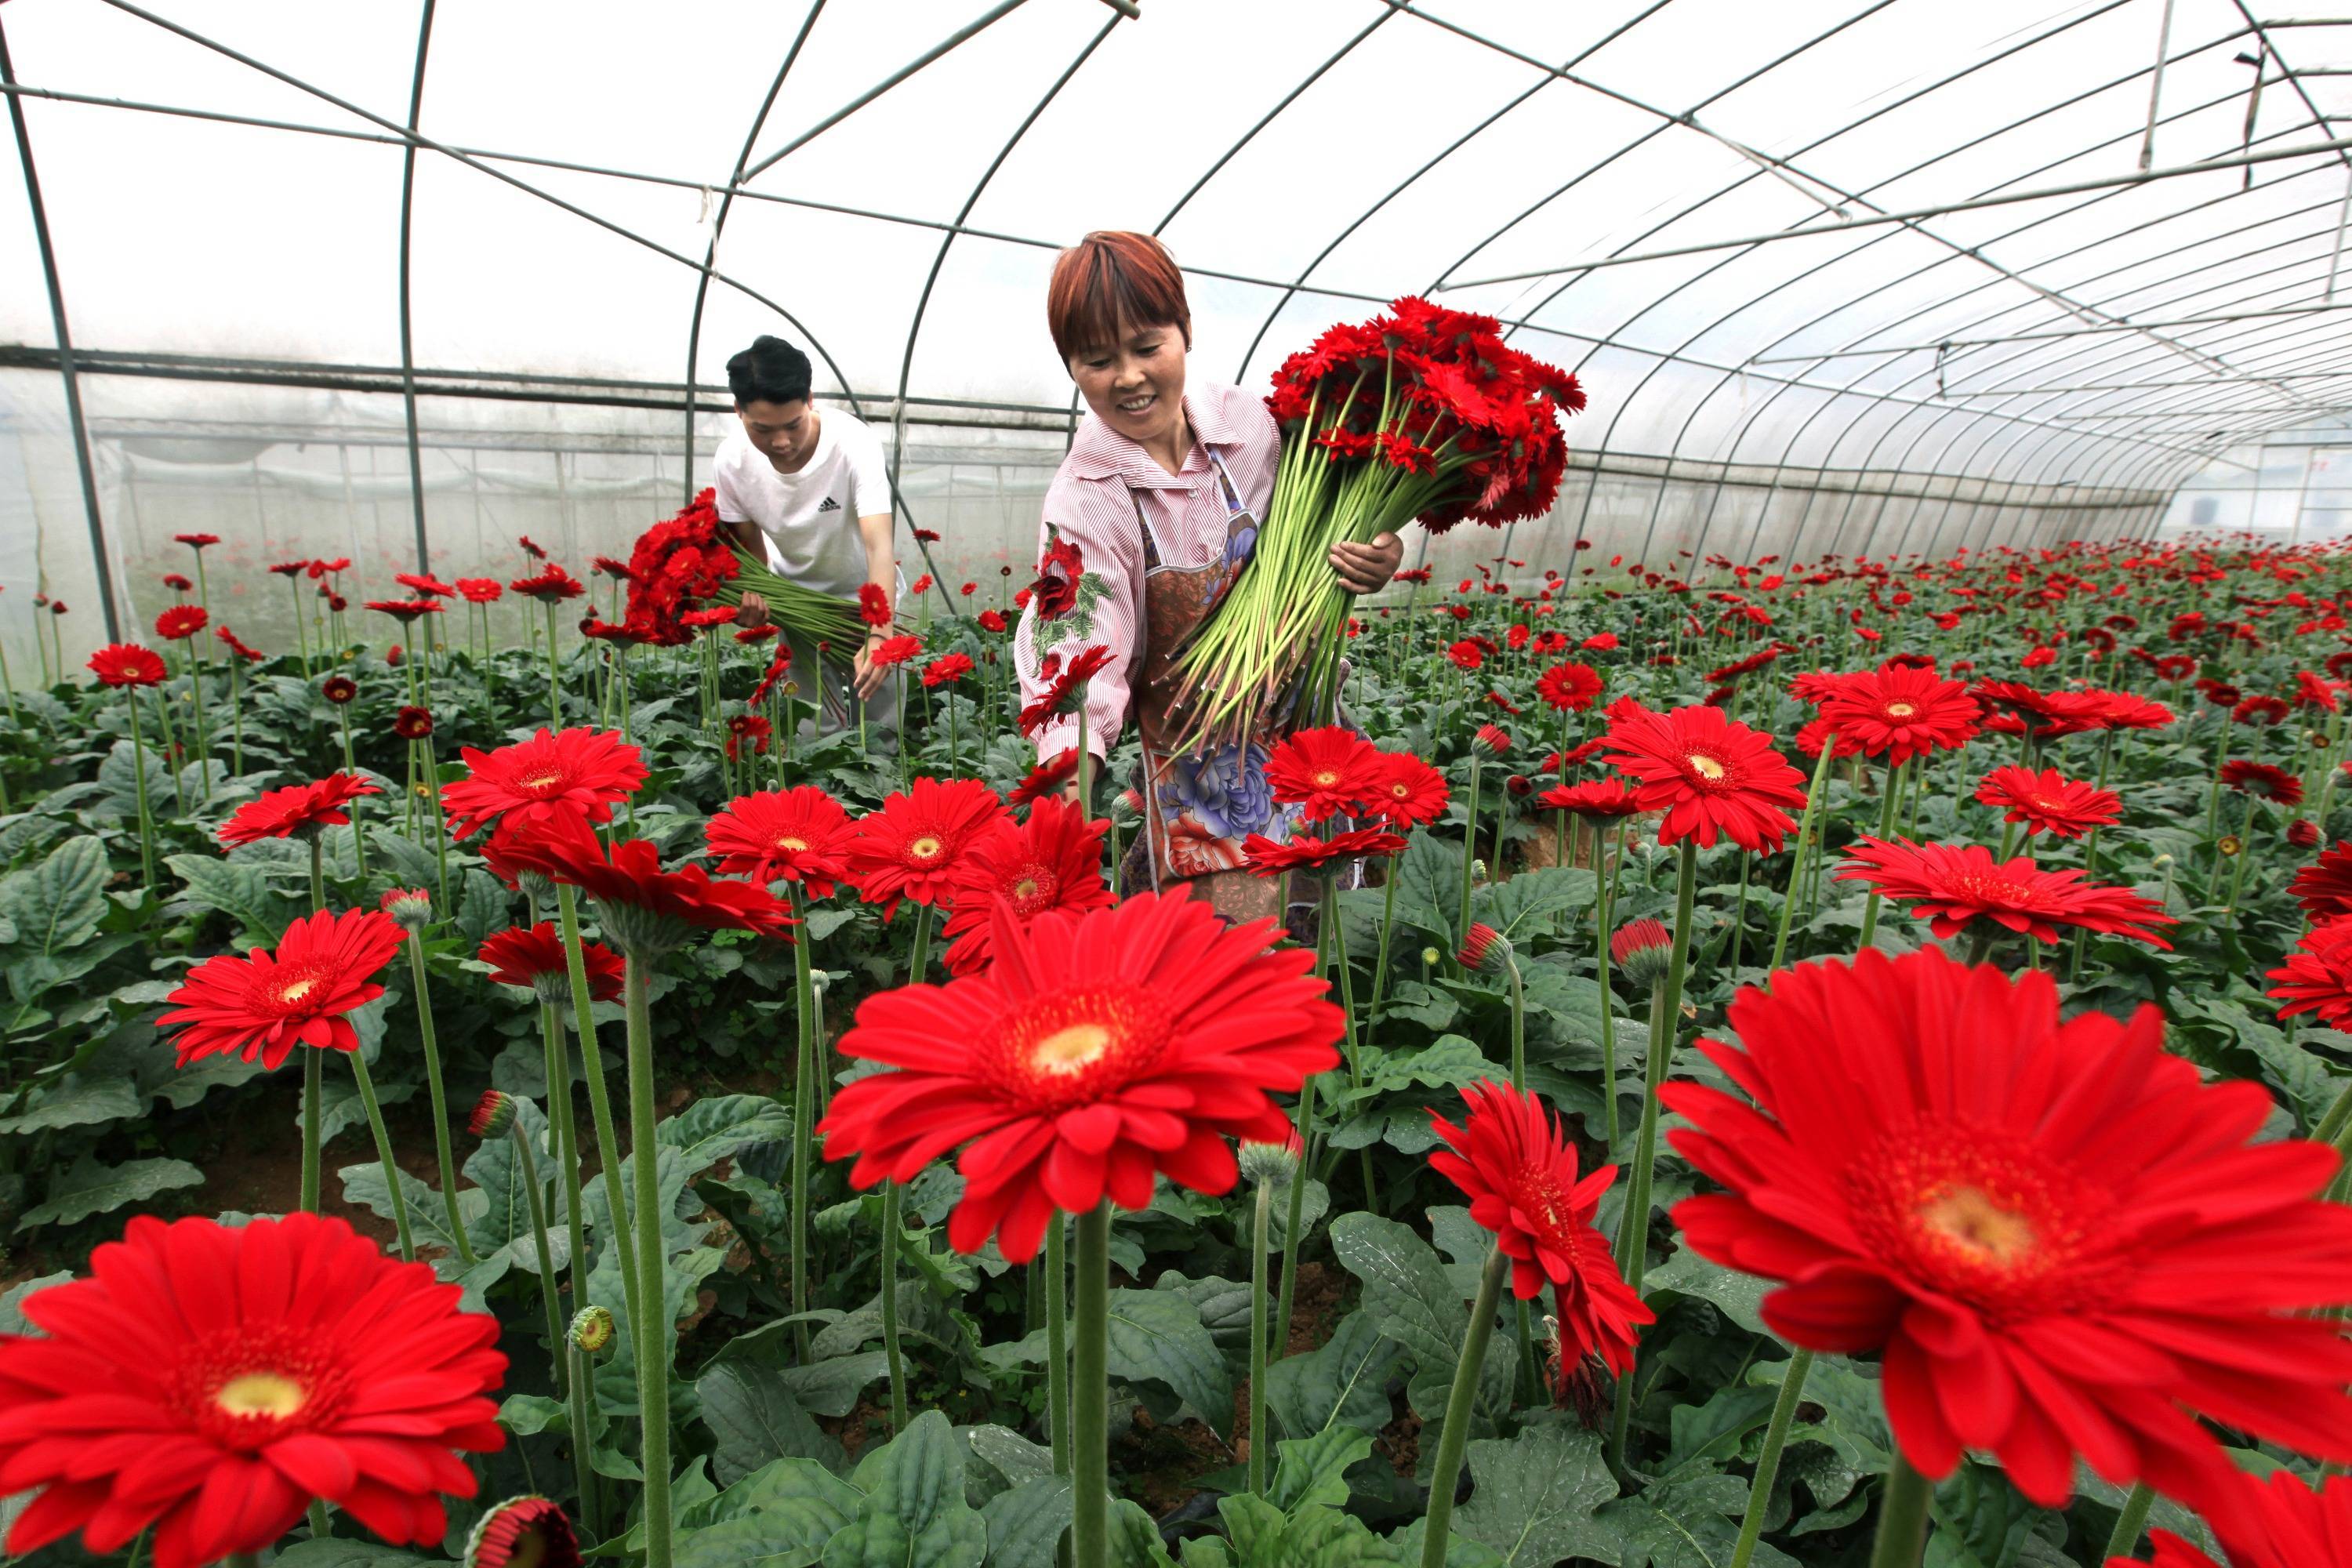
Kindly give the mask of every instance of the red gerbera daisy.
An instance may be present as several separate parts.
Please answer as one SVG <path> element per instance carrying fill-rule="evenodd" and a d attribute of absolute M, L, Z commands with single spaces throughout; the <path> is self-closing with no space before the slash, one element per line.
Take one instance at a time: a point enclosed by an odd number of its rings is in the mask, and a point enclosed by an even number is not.
<path fill-rule="evenodd" d="M 951 685 L 971 673 L 974 666 L 970 657 L 959 652 L 951 652 L 929 660 L 922 668 L 922 683 L 927 688 L 936 688 L 945 685 Z"/>
<path fill-rule="evenodd" d="M 529 740 L 487 752 L 469 747 L 460 751 L 469 776 L 443 786 L 442 796 L 452 836 L 462 840 L 487 826 L 509 819 L 520 825 L 541 824 L 569 816 L 593 823 L 609 822 L 613 806 L 641 787 L 647 774 L 638 748 L 625 742 L 617 732 L 575 728 L 551 732 L 542 727 Z"/>
<path fill-rule="evenodd" d="M 210 1218 L 131 1218 L 123 1237 L 93 1252 L 90 1277 L 33 1292 L 22 1310 L 41 1335 L 0 1335 L 0 1462 L 13 1489 L 38 1490 L 8 1532 L 8 1552 L 26 1554 L 79 1529 L 90 1554 L 117 1553 L 151 1525 L 155 1568 L 194 1568 L 265 1549 L 295 1524 L 313 1497 L 325 1499 L 392 1543 L 438 1543 L 447 1526 L 439 1493 L 471 1498 L 477 1481 L 457 1451 L 493 1452 L 504 1445 L 494 1397 L 506 1368 L 494 1316 L 461 1310 L 457 1286 L 436 1282 L 428 1264 L 396 1262 L 341 1220 L 299 1213 L 228 1226 Z"/>
<path fill-rule="evenodd" d="M 347 677 L 338 675 L 328 677 L 321 684 L 321 694 L 330 702 L 339 706 L 349 703 L 355 699 L 358 693 L 356 683 Z"/>
<path fill-rule="evenodd" d="M 1847 1354 L 1881 1352 L 1886 1415 L 1905 1457 L 1930 1478 L 1949 1475 L 1966 1447 L 1991 1451 L 2028 1499 L 2054 1509 L 2072 1492 L 2077 1456 L 2115 1484 L 2143 1479 L 2160 1492 L 2210 1510 L 2235 1468 L 2197 1415 L 2329 1458 L 2352 1458 L 2352 1344 L 2312 1309 L 2352 1297 L 2352 1210 L 2313 1200 L 2339 1163 L 2326 1147 L 2297 1140 L 2254 1142 L 2274 1107 L 2258 1083 L 2202 1081 L 2195 1065 L 2166 1051 L 2158 1009 L 2144 1005 L 2127 1025 L 2094 1012 L 2060 1022 L 2056 984 L 2039 972 L 2011 979 L 1925 951 L 1801 965 L 1738 994 L 1727 1014 L 1740 1043 L 1702 1046 L 1746 1098 L 1693 1082 L 1668 1083 L 1661 1100 L 1693 1125 L 1669 1136 L 1697 1170 L 1729 1192 L 1685 1199 L 1672 1215 L 1694 1248 L 1721 1265 L 1783 1282 L 1761 1308 L 1771 1330 L 1800 1347 Z"/>
<path fill-rule="evenodd" d="M 215 832 L 219 843 L 233 847 L 266 838 L 307 836 L 326 826 L 348 824 L 352 820 L 345 808 L 352 799 L 383 793 L 379 785 L 356 774 L 339 772 L 311 783 L 270 790 L 238 808 Z"/>
<path fill-rule="evenodd" d="M 2352 914 L 2352 843 L 2339 841 L 2335 847 L 2322 853 L 2313 863 L 2298 870 L 2289 886 L 2289 894 L 2297 900 L 2309 921 L 2323 921 Z"/>
<path fill-rule="evenodd" d="M 413 741 L 429 738 L 434 733 L 434 720 L 429 710 L 422 706 L 404 704 L 398 709 L 392 726 L 394 734 L 404 740 Z"/>
<path fill-rule="evenodd" d="M 1034 734 L 1047 719 L 1077 710 L 1090 679 L 1110 662 L 1110 649 L 1101 645 L 1090 645 L 1076 651 L 1066 663 L 1056 664 L 1052 654 L 1047 655 L 1040 672 L 1047 683 L 1045 691 L 1023 708 L 1019 722 L 1024 734 Z"/>
<path fill-rule="evenodd" d="M 518 826 L 502 825 L 500 837 L 509 864 L 578 888 L 597 908 L 604 933 L 626 957 L 643 960 L 657 957 L 686 942 L 693 928 L 745 930 L 789 942 L 793 917 L 764 888 L 749 882 L 712 878 L 693 864 L 665 871 L 655 846 L 645 839 L 622 840 L 606 848 L 581 816 L 572 815 Z"/>
<path fill-rule="evenodd" d="M 894 619 L 888 595 L 877 584 L 868 583 L 860 584 L 858 591 L 858 609 L 860 619 L 870 627 L 887 628 Z"/>
<path fill-rule="evenodd" d="M 574 1528 L 561 1506 L 544 1496 L 530 1495 L 510 1500 L 484 1513 L 470 1534 L 462 1560 L 466 1568 L 581 1568 L 582 1558 Z"/>
<path fill-rule="evenodd" d="M 1596 1354 L 1616 1374 L 1632 1366 L 1640 1326 L 1655 1321 L 1653 1312 L 1626 1283 L 1593 1217 L 1618 1170 L 1606 1164 L 1580 1178 L 1576 1147 L 1534 1094 L 1491 1082 L 1472 1084 L 1463 1092 L 1468 1112 L 1458 1127 L 1431 1110 L 1432 1128 L 1449 1148 L 1431 1152 L 1428 1163 L 1468 1196 L 1471 1219 L 1496 1235 L 1497 1247 L 1513 1260 L 1512 1289 L 1517 1300 L 1534 1300 L 1549 1283 L 1556 1293 L 1563 1365 L 1573 1366 Z"/>
<path fill-rule="evenodd" d="M 1643 809 L 1639 796 L 1621 781 L 1614 778 L 1552 787 L 1535 797 L 1535 805 L 1541 809 L 1562 810 L 1589 820 L 1612 820 L 1637 813 Z"/>
<path fill-rule="evenodd" d="M 2100 705 L 2105 728 L 2158 730 L 2175 722 L 2176 715 L 2164 704 L 2127 692 L 2091 689 L 2080 695 L 2095 700 Z"/>
<path fill-rule="evenodd" d="M 951 897 L 957 864 L 975 842 L 1005 811 L 1003 803 L 984 784 L 970 778 L 941 782 L 927 776 L 915 779 L 908 791 L 888 795 L 881 807 L 860 819 L 848 848 L 850 874 L 864 901 L 882 904 L 887 921 L 903 898 L 926 907 Z"/>
<path fill-rule="evenodd" d="M 2233 759 L 2223 763 L 2220 772 L 2220 782 L 2232 789 L 2274 804 L 2290 806 L 2300 804 L 2304 796 L 2302 783 L 2296 775 L 2277 766 L 2244 759 Z"/>
<path fill-rule="evenodd" d="M 2275 725 L 2285 721 L 2290 713 L 2289 705 L 2281 699 L 2265 694 L 2243 698 L 2232 708 L 2231 719 L 2234 723 L 2266 726 Z"/>
<path fill-rule="evenodd" d="M 1408 841 L 1400 836 L 1377 829 L 1359 829 L 1339 833 L 1326 840 L 1305 835 L 1293 835 L 1286 842 L 1278 842 L 1255 832 L 1245 838 L 1243 848 L 1246 868 L 1259 876 L 1274 876 L 1293 870 L 1323 871 L 1333 868 L 1341 860 L 1370 857 L 1387 858 L 1404 850 Z"/>
<path fill-rule="evenodd" d="M 728 721 L 729 738 L 725 743 L 725 754 L 730 761 L 737 761 L 747 748 L 756 756 L 768 754 L 772 740 L 772 724 L 766 716 L 755 712 L 733 715 Z"/>
<path fill-rule="evenodd" d="M 571 1001 L 566 952 L 555 922 L 542 921 L 533 927 L 510 927 L 485 939 L 476 956 L 491 966 L 489 978 L 497 983 L 535 992 L 542 1001 L 567 1004 Z M 613 1001 L 621 997 L 624 982 L 624 960 L 599 942 L 583 941 L 582 950 L 592 1001 Z"/>
<path fill-rule="evenodd" d="M 1078 752 L 1074 748 L 1065 748 L 1050 758 L 1039 762 L 1006 796 L 1008 805 L 1018 806 L 1061 794 L 1065 785 L 1077 773 Z"/>
<path fill-rule="evenodd" d="M 488 604 L 495 602 L 503 596 L 504 590 L 494 578 L 462 578 L 457 580 L 456 585 L 460 595 L 470 604 Z"/>
<path fill-rule="evenodd" d="M 889 637 L 875 646 L 869 657 L 869 663 L 875 668 L 890 668 L 905 663 L 921 653 L 921 638 L 912 634 Z"/>
<path fill-rule="evenodd" d="M 403 600 L 366 601 L 365 608 L 385 614 L 404 625 L 411 623 L 425 615 L 444 613 L 441 603 L 425 597 Z"/>
<path fill-rule="evenodd" d="M 1964 745 L 1978 731 L 1981 710 L 1961 682 L 1943 679 L 1932 671 L 1898 666 L 1857 673 L 1845 679 L 1822 705 L 1821 719 L 1867 755 L 1885 758 L 1889 766 L 1898 766 L 1916 757 Z"/>
<path fill-rule="evenodd" d="M 1367 774 L 1358 804 L 1366 814 L 1376 817 L 1391 829 L 1429 825 L 1442 815 L 1450 798 L 1450 788 L 1441 772 L 1413 753 L 1400 752 L 1376 752 L 1365 769 Z"/>
<path fill-rule="evenodd" d="M 394 582 L 421 596 L 446 598 L 457 595 L 457 588 L 427 574 L 394 574 Z"/>
<path fill-rule="evenodd" d="M 1203 900 L 1145 893 L 1083 914 L 1048 910 L 1025 930 L 1010 911 L 997 911 L 991 968 L 938 987 L 919 984 L 869 996 L 840 1046 L 845 1055 L 892 1067 L 843 1087 L 820 1127 L 828 1160 L 857 1156 L 849 1180 L 861 1191 L 887 1178 L 905 1182 L 959 1144 L 965 1192 L 948 1221 L 951 1246 L 971 1253 L 993 1235 L 1009 1260 L 1032 1259 L 1054 1212 L 1087 1213 L 1106 1198 L 1132 1210 L 1150 1203 L 1155 1173 L 1212 1196 L 1230 1191 L 1238 1174 L 1230 1140 L 1282 1141 L 1289 1121 L 1270 1095 L 1297 1091 L 1308 1076 L 1336 1067 L 1342 1021 L 1303 947 L 1268 948 L 1277 928 L 1268 920 L 1229 928 Z"/>
<path fill-rule="evenodd" d="M 1379 787 L 1373 771 L 1381 767 L 1381 755 L 1364 737 L 1350 729 L 1336 725 L 1300 731 L 1276 743 L 1265 759 L 1265 773 L 1276 802 L 1300 805 L 1305 819 L 1313 823 L 1341 814 L 1352 815 L 1360 800 Z"/>
<path fill-rule="evenodd" d="M 1108 823 L 1086 820 L 1075 805 L 1056 798 L 1037 800 L 1022 824 L 1001 816 L 961 860 L 953 872 L 952 911 L 940 934 L 950 942 L 943 960 L 951 974 L 971 974 L 986 967 L 995 957 L 992 936 L 1000 906 L 1025 926 L 1048 909 L 1080 912 L 1112 902 L 1101 872 L 1102 845 Z"/>
<path fill-rule="evenodd" d="M 1609 763 L 1635 778 L 1641 808 L 1665 811 L 1656 837 L 1663 847 L 1688 837 L 1709 848 L 1723 836 L 1753 853 L 1776 851 L 1794 825 L 1782 807 L 1804 805 L 1803 776 L 1772 748 L 1767 736 L 1728 719 L 1720 710 L 1699 705 L 1660 714 L 1628 698 L 1610 709 Z"/>
<path fill-rule="evenodd" d="M 2012 765 L 1997 769 L 1981 781 L 1975 799 L 2004 811 L 2004 822 L 2024 823 L 2027 836 L 2046 831 L 2060 838 L 2078 838 L 2094 826 L 2115 825 L 2121 817 L 2120 795 L 2084 782 L 2065 780 L 2056 770 L 2035 771 Z"/>
<path fill-rule="evenodd" d="M 2144 941 L 2163 950 L 2170 947 L 2156 929 L 2178 923 L 2157 904 L 2126 889 L 2088 882 L 2082 868 L 2043 869 L 2023 855 L 2002 863 L 1984 847 L 1887 841 L 1866 836 L 1849 852 L 1852 858 L 1837 870 L 1837 879 L 1866 881 L 1892 900 L 1916 905 L 1911 912 L 1928 921 L 1937 938 L 1953 937 L 1971 920 L 1983 918 L 2045 942 L 2056 942 L 2061 924 Z"/>
<path fill-rule="evenodd" d="M 2265 994 L 2286 1004 L 2277 1011 L 2282 1019 L 2312 1011 L 2329 1027 L 2337 1028 L 2352 1016 L 2352 920 L 2338 918 L 2320 926 L 2299 939 L 2296 951 L 2286 955 L 2283 967 L 2269 971 L 2266 977 L 2280 983 Z"/>
<path fill-rule="evenodd" d="M 160 613 L 155 623 L 155 634 L 164 641 L 180 641 L 192 637 L 205 627 L 209 620 L 208 612 L 201 605 L 181 605 L 170 607 Z"/>
<path fill-rule="evenodd" d="M 2074 691 L 2044 693 L 2017 682 L 1984 680 L 1970 689 L 1973 696 L 2008 710 L 2021 726 L 2029 727 L 2035 737 L 2049 739 L 2106 727 L 2108 708 L 2103 694 Z"/>
<path fill-rule="evenodd" d="M 854 828 L 846 811 L 821 787 L 805 785 L 782 791 L 764 791 L 737 797 L 705 824 L 706 839 L 722 874 L 743 877 L 762 886 L 779 879 L 804 884 L 810 897 L 824 899 L 834 896 L 836 879 L 848 876 L 847 848 Z"/>
<path fill-rule="evenodd" d="M 180 1067 L 210 1056 L 231 1053 L 275 1070 L 297 1044 L 348 1051 L 358 1048 L 358 1037 L 345 1015 L 382 995 L 384 988 L 372 982 L 398 951 L 404 939 L 398 924 L 379 910 L 345 910 L 340 916 L 323 911 L 291 921 L 275 949 L 217 954 L 194 968 L 166 999 L 179 1006 L 157 1019 L 159 1028 L 182 1030 L 174 1039 Z"/>
<path fill-rule="evenodd" d="M 110 688 L 158 686 L 167 678 L 166 667 L 159 655 L 139 645 L 112 644 L 100 648 L 89 660 L 88 667 L 102 685 Z"/>
<path fill-rule="evenodd" d="M 545 605 L 551 605 L 585 594 L 585 586 L 571 575 L 560 563 L 551 562 L 536 575 L 509 581 L 507 585 L 509 591 L 533 598 Z"/>
<path fill-rule="evenodd" d="M 1600 696 L 1603 689 L 1601 678 L 1591 665 L 1574 661 L 1565 661 L 1549 668 L 1538 681 L 1538 694 L 1549 707 L 1561 711 L 1588 710 Z"/>
<path fill-rule="evenodd" d="M 177 533 L 173 537 L 177 542 L 190 546 L 200 551 L 220 542 L 219 536 L 203 532 Z"/>

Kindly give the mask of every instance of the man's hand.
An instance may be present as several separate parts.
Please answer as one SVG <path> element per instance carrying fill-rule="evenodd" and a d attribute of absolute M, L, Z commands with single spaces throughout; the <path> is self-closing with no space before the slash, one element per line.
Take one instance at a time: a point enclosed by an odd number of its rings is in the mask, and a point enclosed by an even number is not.
<path fill-rule="evenodd" d="M 745 628 L 756 627 L 768 623 L 768 609 L 763 598 L 755 592 L 747 591 L 742 594 L 737 610 L 736 626 Z"/>
<path fill-rule="evenodd" d="M 888 673 L 887 669 L 874 665 L 873 655 L 883 636 L 877 631 L 871 633 L 854 657 L 853 667 L 855 689 L 860 700 L 869 700 L 881 687 Z"/>
<path fill-rule="evenodd" d="M 1392 532 L 1382 532 L 1369 543 L 1339 542 L 1331 547 L 1328 558 L 1343 588 L 1355 595 L 1373 594 L 1390 583 L 1402 563 L 1403 549 L 1401 539 Z"/>

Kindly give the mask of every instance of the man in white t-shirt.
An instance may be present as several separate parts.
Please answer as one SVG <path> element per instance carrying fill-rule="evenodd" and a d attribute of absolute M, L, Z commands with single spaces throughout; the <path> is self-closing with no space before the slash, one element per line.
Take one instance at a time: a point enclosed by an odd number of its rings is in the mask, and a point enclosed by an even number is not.
<path fill-rule="evenodd" d="M 763 550 L 772 570 L 811 589 L 853 600 L 870 583 L 895 606 L 901 588 L 895 559 L 893 510 L 881 440 L 867 425 L 838 408 L 821 411 L 811 402 L 812 369 L 806 354 L 781 339 L 764 334 L 726 364 L 740 430 L 725 437 L 712 460 L 718 515 L 746 549 Z M 822 729 L 852 721 L 846 697 L 853 689 L 872 724 L 895 732 L 898 718 L 897 684 L 871 662 L 874 651 L 889 631 L 872 627 L 856 650 L 832 649 L 824 673 Z M 793 679 L 805 700 L 817 696 L 817 650 L 793 638 Z M 756 626 L 767 618 L 767 606 L 756 593 L 743 595 L 738 624 Z M 836 661 L 851 653 L 846 672 Z"/>

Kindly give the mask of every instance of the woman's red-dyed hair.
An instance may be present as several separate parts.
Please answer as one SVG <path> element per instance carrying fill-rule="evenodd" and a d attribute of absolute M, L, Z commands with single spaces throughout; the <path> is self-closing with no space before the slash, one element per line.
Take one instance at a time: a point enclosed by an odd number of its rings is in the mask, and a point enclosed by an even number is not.
<path fill-rule="evenodd" d="M 1086 350 L 1117 342 L 1123 331 L 1149 326 L 1176 325 L 1191 347 L 1190 312 L 1181 275 L 1166 248 L 1152 236 L 1129 231 L 1095 231 L 1058 256 L 1048 287 L 1048 323 L 1056 349 L 1066 362 Z"/>

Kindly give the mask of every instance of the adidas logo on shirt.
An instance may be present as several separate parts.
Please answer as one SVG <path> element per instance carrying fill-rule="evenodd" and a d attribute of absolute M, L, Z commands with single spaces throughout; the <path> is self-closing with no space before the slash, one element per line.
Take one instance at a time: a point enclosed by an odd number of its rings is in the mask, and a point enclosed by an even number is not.
<path fill-rule="evenodd" d="M 832 495 L 826 495 L 816 509 L 818 512 L 835 511 L 841 510 L 838 502 Z"/>

